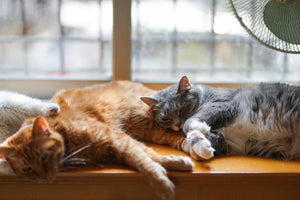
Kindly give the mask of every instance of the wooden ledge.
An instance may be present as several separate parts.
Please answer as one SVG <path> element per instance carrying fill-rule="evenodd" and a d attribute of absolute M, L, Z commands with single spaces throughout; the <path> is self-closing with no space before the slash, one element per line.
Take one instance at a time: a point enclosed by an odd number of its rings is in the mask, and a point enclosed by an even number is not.
<path fill-rule="evenodd" d="M 215 158 L 209 161 L 197 162 L 192 172 L 186 172 L 168 171 L 169 178 L 176 184 L 176 199 L 203 199 L 207 200 L 220 199 L 224 200 L 241 199 L 245 200 L 249 199 L 298 199 L 300 195 L 300 161 L 283 161 L 235 155 Z M 54 182 L 50 183 L 35 183 L 26 181 L 19 178 L 14 175 L 0 175 L 0 199 L 50 199 L 70 199 L 74 200 L 79 199 L 137 199 L 141 200 L 146 199 L 157 199 L 152 190 L 148 185 L 145 178 L 135 171 L 125 166 L 107 164 L 103 165 L 67 170 L 59 174 Z M 186 154 L 166 146 L 162 146 L 151 144 L 146 144 L 152 147 L 158 152 L 162 154 L 167 154 L 186 155 Z"/>

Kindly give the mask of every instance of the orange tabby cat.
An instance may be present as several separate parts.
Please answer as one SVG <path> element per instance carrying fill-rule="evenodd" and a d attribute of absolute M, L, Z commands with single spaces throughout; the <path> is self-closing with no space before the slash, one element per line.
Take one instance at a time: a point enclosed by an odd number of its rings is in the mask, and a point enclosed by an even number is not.
<path fill-rule="evenodd" d="M 194 164 L 188 157 L 169 155 L 171 156 L 163 156 L 158 154 L 135 139 L 146 141 L 150 141 L 160 144 L 167 144 L 179 149 L 183 149 L 187 152 L 191 151 L 186 145 L 185 138 L 183 134 L 161 129 L 153 121 L 152 114 L 148 106 L 139 100 L 139 96 L 151 95 L 155 92 L 139 84 L 125 81 L 120 81 L 107 84 L 79 89 L 75 89 L 63 90 L 54 95 L 51 101 L 59 104 L 61 110 L 60 114 L 54 117 L 38 117 L 27 119 L 17 133 L 9 138 L 0 145 L 0 152 L 5 158 L 16 174 L 20 176 L 39 181 L 44 180 L 53 180 L 57 172 L 64 166 L 82 164 L 88 164 L 110 162 L 115 161 L 124 163 L 136 169 L 145 176 L 158 195 L 162 199 L 172 199 L 174 196 L 174 185 L 168 178 L 164 168 L 176 170 L 191 170 Z"/>

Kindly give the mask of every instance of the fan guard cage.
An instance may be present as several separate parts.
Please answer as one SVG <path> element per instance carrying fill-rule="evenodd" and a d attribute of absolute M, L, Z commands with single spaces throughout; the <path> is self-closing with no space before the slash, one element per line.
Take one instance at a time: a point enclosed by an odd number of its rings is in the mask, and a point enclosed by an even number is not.
<path fill-rule="evenodd" d="M 264 11 L 267 4 L 275 0 L 229 0 L 230 6 L 235 16 L 238 20 L 243 28 L 254 38 L 262 44 L 272 49 L 287 53 L 300 53 L 300 43 L 293 43 L 282 40 L 269 30 L 264 20 Z M 275 22 L 274 26 L 278 32 L 287 30 L 289 34 L 290 32 L 292 36 L 288 37 L 296 37 L 296 41 L 300 41 L 300 29 L 298 29 L 300 26 L 300 13 L 296 16 L 292 16 L 289 12 L 288 14 L 290 15 L 282 17 L 283 21 L 289 22 L 289 17 L 293 18 L 295 24 L 281 23 L 283 22 L 278 23 L 278 18 L 271 19 L 269 20 Z M 297 2 L 296 6 L 300 6 L 300 0 L 293 0 Z M 295 8 L 300 11 L 300 7 Z M 277 15 L 281 17 L 283 15 Z"/>

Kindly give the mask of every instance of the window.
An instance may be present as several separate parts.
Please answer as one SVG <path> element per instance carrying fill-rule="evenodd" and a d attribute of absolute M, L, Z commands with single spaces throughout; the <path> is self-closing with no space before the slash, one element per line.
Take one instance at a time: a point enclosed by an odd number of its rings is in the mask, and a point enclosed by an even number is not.
<path fill-rule="evenodd" d="M 134 80 L 143 81 L 173 81 L 178 78 L 183 74 L 188 75 L 192 80 L 200 82 L 220 82 L 224 83 L 241 82 L 274 81 L 295 81 L 299 80 L 300 68 L 300 56 L 282 53 L 269 49 L 258 43 L 248 36 L 231 12 L 225 0 L 209 0 L 205 1 L 193 0 L 132 0 L 132 76 Z"/>
<path fill-rule="evenodd" d="M 134 81 L 166 83 L 175 82 L 183 75 L 189 76 L 194 82 L 215 83 L 232 83 L 266 81 L 298 81 L 300 72 L 300 55 L 285 54 L 267 48 L 258 43 L 248 36 L 234 17 L 226 4 L 226 0 L 88 0 L 0 0 L 0 81 L 1 89 L 9 89 L 36 94 L 51 94 L 59 88 L 81 86 L 103 80 L 130 79 Z"/>
<path fill-rule="evenodd" d="M 83 0 L 2 0 L 0 3 L 0 21 L 1 25 L 0 34 L 0 69 L 1 73 L 0 78 L 27 79 L 108 79 L 111 77 L 112 65 L 112 0 L 91 0 L 87 1 Z"/>

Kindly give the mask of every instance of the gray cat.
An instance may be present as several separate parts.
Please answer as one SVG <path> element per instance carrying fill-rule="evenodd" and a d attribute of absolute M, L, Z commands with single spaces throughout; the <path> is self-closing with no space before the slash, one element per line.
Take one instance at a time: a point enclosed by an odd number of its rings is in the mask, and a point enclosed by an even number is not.
<path fill-rule="evenodd" d="M 191 154 L 196 160 L 205 159 L 209 159 L 218 154 L 240 153 L 264 157 L 277 158 L 289 160 L 296 159 L 300 159 L 300 86 L 291 85 L 280 83 L 263 83 L 247 87 L 242 87 L 237 89 L 215 88 L 203 85 L 192 85 L 185 75 L 179 83 L 160 91 L 151 97 L 141 97 L 142 101 L 151 106 L 155 120 L 162 128 L 169 128 L 177 131 L 182 130 L 186 134 L 187 140 L 191 147 Z"/>

